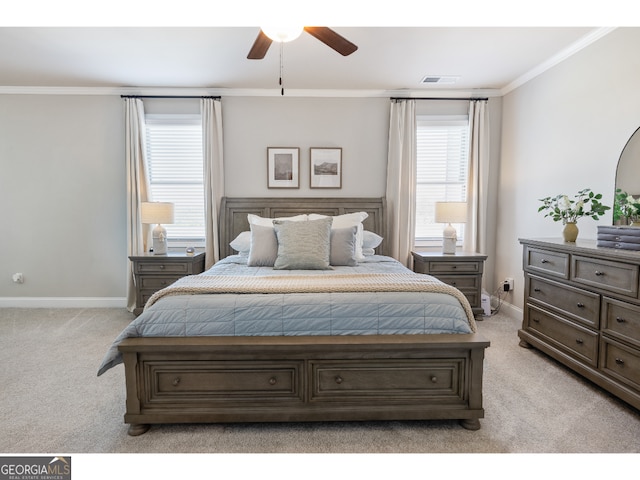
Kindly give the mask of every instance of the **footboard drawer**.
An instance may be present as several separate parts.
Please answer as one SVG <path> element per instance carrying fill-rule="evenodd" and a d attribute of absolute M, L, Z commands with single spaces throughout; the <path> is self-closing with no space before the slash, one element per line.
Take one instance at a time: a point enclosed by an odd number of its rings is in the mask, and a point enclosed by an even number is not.
<path fill-rule="evenodd" d="M 247 401 L 274 401 L 280 399 L 303 401 L 303 390 L 301 386 L 301 378 L 302 362 L 293 362 L 277 363 L 272 361 L 226 362 L 207 361 L 197 362 L 148 361 L 142 364 L 149 382 L 144 402 L 148 406 L 166 402 L 196 403 L 205 401 L 209 404 L 216 401 L 225 402 L 232 400 L 240 402 Z"/>
<path fill-rule="evenodd" d="M 355 361 L 351 362 L 341 361 L 329 361 L 311 362 L 312 393 L 311 401 L 344 401 L 375 397 L 378 402 L 414 399 L 418 402 L 424 402 L 431 398 L 436 398 L 440 401 L 446 397 L 452 402 L 463 401 L 464 393 L 463 385 L 465 358 L 458 359 L 417 359 L 410 361 Z"/>

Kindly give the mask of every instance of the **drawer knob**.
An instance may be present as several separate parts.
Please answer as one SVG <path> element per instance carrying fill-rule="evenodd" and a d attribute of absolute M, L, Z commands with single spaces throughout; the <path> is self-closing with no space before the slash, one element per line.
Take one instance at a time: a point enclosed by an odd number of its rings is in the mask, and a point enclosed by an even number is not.
<path fill-rule="evenodd" d="M 603 272 L 596 270 L 595 273 L 596 276 L 604 276 L 604 272 Z"/>
<path fill-rule="evenodd" d="M 172 382 L 172 385 L 175 387 L 179 385 L 181 380 L 180 377 L 176 377 Z"/>
<path fill-rule="evenodd" d="M 583 303 L 579 302 L 576 304 L 578 308 L 583 308 L 586 306 Z"/>
<path fill-rule="evenodd" d="M 541 321 L 537 318 L 532 318 L 532 321 L 536 323 L 538 323 Z"/>
<path fill-rule="evenodd" d="M 438 380 L 436 376 L 434 375 L 433 377 L 432 375 L 430 379 L 432 383 L 437 383 Z"/>
<path fill-rule="evenodd" d="M 619 323 L 624 323 L 627 321 L 624 318 L 620 317 L 616 317 L 616 322 Z"/>
<path fill-rule="evenodd" d="M 454 281 L 452 281 L 451 284 L 452 286 L 456 286 L 456 282 Z"/>
<path fill-rule="evenodd" d="M 540 288 L 534 288 L 534 292 L 540 292 L 541 291 Z"/>
<path fill-rule="evenodd" d="M 275 385 L 277 382 L 277 378 L 275 377 L 271 377 L 269 380 L 269 384 L 271 385 Z"/>
<path fill-rule="evenodd" d="M 343 378 L 339 375 L 335 377 L 335 382 L 336 384 L 340 384 L 343 383 Z"/>
<path fill-rule="evenodd" d="M 543 264 L 549 263 L 549 261 L 545 259 L 542 259 L 541 262 Z"/>
<path fill-rule="evenodd" d="M 624 360 L 619 358 L 615 358 L 615 363 L 618 365 L 624 365 Z"/>
<path fill-rule="evenodd" d="M 580 345 L 582 345 L 584 343 L 583 339 L 576 339 L 576 343 Z"/>

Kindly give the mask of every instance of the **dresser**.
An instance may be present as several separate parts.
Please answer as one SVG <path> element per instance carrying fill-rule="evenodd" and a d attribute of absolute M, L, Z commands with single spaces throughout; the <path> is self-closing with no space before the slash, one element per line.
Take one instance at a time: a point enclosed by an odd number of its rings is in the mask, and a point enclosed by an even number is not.
<path fill-rule="evenodd" d="M 204 251 L 190 256 L 185 253 L 169 253 L 164 255 L 155 255 L 151 253 L 129 257 L 133 264 L 136 293 L 136 307 L 133 313 L 138 316 L 142 311 L 148 299 L 157 291 L 171 284 L 182 277 L 204 272 Z"/>
<path fill-rule="evenodd" d="M 519 239 L 523 247 L 524 291 L 524 311 L 522 328 L 518 333 L 522 347 L 535 347 L 636 408 L 640 408 L 640 299 L 639 292 L 640 252 L 597 247 L 595 240 L 579 240 L 574 243 L 566 243 L 561 239 Z"/>
<path fill-rule="evenodd" d="M 481 304 L 482 280 L 484 262 L 488 256 L 479 253 L 461 252 L 453 254 L 445 254 L 441 252 L 425 251 L 412 251 L 414 272 L 431 275 L 446 283 L 459 289 L 469 301 L 475 315 L 483 314 L 483 309 Z"/>

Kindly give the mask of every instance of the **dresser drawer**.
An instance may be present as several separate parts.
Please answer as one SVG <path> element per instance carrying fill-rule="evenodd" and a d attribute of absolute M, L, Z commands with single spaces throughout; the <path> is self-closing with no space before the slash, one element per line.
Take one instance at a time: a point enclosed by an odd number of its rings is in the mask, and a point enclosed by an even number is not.
<path fill-rule="evenodd" d="M 638 294 L 638 266 L 619 262 L 591 258 L 574 255 L 572 257 L 571 280 L 591 287 L 608 291 L 636 298 Z"/>
<path fill-rule="evenodd" d="M 597 366 L 598 354 L 598 333 L 588 329 L 552 313 L 527 305 L 528 321 L 528 330 L 542 336 L 549 344 L 553 344 L 561 348 L 593 366 Z"/>
<path fill-rule="evenodd" d="M 608 335 L 636 346 L 640 348 L 640 306 L 634 305 L 605 297 L 603 299 L 603 312 L 602 316 L 603 326 L 603 332 Z"/>
<path fill-rule="evenodd" d="M 135 263 L 135 273 L 140 274 L 174 274 L 185 275 L 190 273 L 192 263 L 188 262 L 162 262 L 162 263 L 155 261 L 150 262 L 140 261 Z"/>
<path fill-rule="evenodd" d="M 454 262 L 438 261 L 433 261 L 429 263 L 429 272 L 434 275 L 447 274 L 477 274 L 482 273 L 483 262 L 467 261 L 458 261 Z"/>
<path fill-rule="evenodd" d="M 569 276 L 569 254 L 530 247 L 526 246 L 524 249 L 524 268 L 526 271 L 542 273 L 556 277 L 567 279 Z"/>
<path fill-rule="evenodd" d="M 637 390 L 640 390 L 640 351 L 634 349 L 603 336 L 601 340 L 601 352 L 600 367 L 602 371 Z"/>
<path fill-rule="evenodd" d="M 426 402 L 429 397 L 436 397 L 441 400 L 449 398 L 454 403 L 463 402 L 465 393 L 462 388 L 466 358 L 437 360 L 424 359 L 389 361 L 382 362 L 374 360 L 368 361 L 312 361 L 310 366 L 312 387 L 311 399 L 315 401 L 340 401 L 361 399 L 374 396 L 381 401 L 388 399 L 391 403 L 401 398 L 405 401 L 412 398 L 418 403 Z"/>
<path fill-rule="evenodd" d="M 528 283 L 529 300 L 542 304 L 547 307 L 559 311 L 564 315 L 570 316 L 571 318 L 596 329 L 599 328 L 600 306 L 600 296 L 597 294 L 549 280 L 527 275 L 525 278 Z"/>
<path fill-rule="evenodd" d="M 144 403 L 149 406 L 170 402 L 178 402 L 188 404 L 204 402 L 208 405 L 215 401 L 225 402 L 232 398 L 239 402 L 254 401 L 264 402 L 268 401 L 287 400 L 303 401 L 302 375 L 303 361 L 280 363 L 271 361 L 229 362 L 185 362 L 155 361 L 144 363 L 143 367 L 151 380 Z"/>

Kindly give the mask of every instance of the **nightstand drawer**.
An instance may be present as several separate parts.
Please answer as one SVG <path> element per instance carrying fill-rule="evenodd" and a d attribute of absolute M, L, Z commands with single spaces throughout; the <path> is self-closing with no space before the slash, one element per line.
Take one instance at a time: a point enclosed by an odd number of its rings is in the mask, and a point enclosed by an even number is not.
<path fill-rule="evenodd" d="M 455 287 L 459 289 L 475 289 L 480 288 L 481 278 L 477 276 L 466 276 L 462 275 L 458 276 L 454 275 L 438 275 L 438 279 L 447 284 Z"/>
<path fill-rule="evenodd" d="M 171 274 L 179 274 L 184 275 L 189 273 L 191 263 L 181 262 L 149 262 L 141 261 L 136 263 L 136 268 L 135 273 L 142 274 L 160 274 L 164 273 Z"/>
<path fill-rule="evenodd" d="M 597 288 L 636 298 L 638 294 L 638 266 L 619 262 L 609 261 L 573 255 L 572 257 L 571 280 L 583 284 Z"/>
<path fill-rule="evenodd" d="M 447 273 L 454 274 L 477 274 L 482 272 L 482 262 L 469 262 L 465 261 L 457 262 L 444 262 L 438 261 L 436 262 L 430 262 L 429 269 L 430 273 L 434 275 L 447 274 Z"/>
<path fill-rule="evenodd" d="M 149 289 L 158 290 L 166 287 L 170 285 L 182 277 L 182 276 L 139 276 L 140 284 L 140 289 Z"/>

